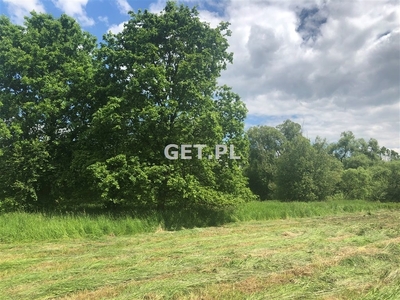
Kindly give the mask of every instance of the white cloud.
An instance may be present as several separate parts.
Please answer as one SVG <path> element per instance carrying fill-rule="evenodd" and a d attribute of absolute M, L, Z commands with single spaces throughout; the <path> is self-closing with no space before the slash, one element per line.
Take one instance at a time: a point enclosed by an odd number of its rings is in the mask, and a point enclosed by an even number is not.
<path fill-rule="evenodd" d="M 117 5 L 121 14 L 126 14 L 130 11 L 133 10 L 131 6 L 130 5 L 127 0 L 117 0 Z"/>
<path fill-rule="evenodd" d="M 77 19 L 82 26 L 91 26 L 95 24 L 95 22 L 92 18 L 88 17 L 84 8 L 87 4 L 88 0 L 52 0 L 56 7 L 57 7 L 66 13 L 66 14 L 71 16 Z"/>
<path fill-rule="evenodd" d="M 10 15 L 12 21 L 18 24 L 22 24 L 24 20 L 24 16 L 29 16 L 30 12 L 34 10 L 34 11 L 39 12 L 45 12 L 45 9 L 42 3 L 38 0 L 23 0 L 25 1 L 17 0 L 3 0 L 3 2 L 7 4 L 7 8 Z"/>
<path fill-rule="evenodd" d="M 122 32 L 124 28 L 124 24 L 128 22 L 126 21 L 123 22 L 119 24 L 114 24 L 109 27 L 107 31 L 107 32 L 110 31 L 114 34 L 116 34 Z"/>
<path fill-rule="evenodd" d="M 399 128 L 400 124 L 400 16 L 396 3 L 389 1 L 319 1 L 306 1 L 232 1 L 226 4 L 222 19 L 231 22 L 230 51 L 234 52 L 234 61 L 222 75 L 219 83 L 229 85 L 240 95 L 247 105 L 250 117 L 265 121 L 267 125 L 275 126 L 288 118 L 305 126 L 304 131 L 313 140 L 317 134 L 332 141 L 339 139 L 341 132 L 350 130 L 359 138 L 377 138 L 381 145 L 398 150 L 400 146 Z"/>
<path fill-rule="evenodd" d="M 149 5 L 149 11 L 153 13 L 159 13 L 165 8 L 167 0 L 157 0 L 157 2 L 154 2 Z"/>
<path fill-rule="evenodd" d="M 201 21 L 209 23 L 212 28 L 214 28 L 218 26 L 221 21 L 223 21 L 223 20 L 216 12 L 212 12 L 205 10 L 199 10 L 199 17 Z"/>
<path fill-rule="evenodd" d="M 109 24 L 109 20 L 107 16 L 98 16 L 98 20 L 104 23 L 108 26 Z"/>

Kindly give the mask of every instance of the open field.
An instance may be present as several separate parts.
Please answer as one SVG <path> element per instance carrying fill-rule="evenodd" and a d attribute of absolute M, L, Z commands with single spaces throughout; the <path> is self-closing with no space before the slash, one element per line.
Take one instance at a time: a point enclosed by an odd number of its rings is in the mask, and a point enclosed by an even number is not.
<path fill-rule="evenodd" d="M 256 221 L 236 222 L 217 227 L 186 229 L 178 231 L 167 231 L 160 227 L 156 231 L 131 235 L 108 235 L 35 241 L 4 241 L 0 243 L 0 288 L 2 299 L 327 299 L 400 299 L 400 210 L 379 209 L 366 212 L 342 213 L 336 215 Z"/>

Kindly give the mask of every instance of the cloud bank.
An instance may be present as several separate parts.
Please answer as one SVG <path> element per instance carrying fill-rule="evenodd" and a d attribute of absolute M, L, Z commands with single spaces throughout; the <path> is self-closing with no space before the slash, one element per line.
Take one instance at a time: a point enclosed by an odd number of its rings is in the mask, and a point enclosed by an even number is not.
<path fill-rule="evenodd" d="M 392 1 L 323 1 L 292 1 L 265 2 L 261 1 L 231 1 L 225 6 L 224 14 L 219 18 L 231 22 L 230 51 L 234 52 L 234 62 L 223 75 L 219 83 L 229 85 L 243 98 L 249 110 L 249 121 L 248 126 L 260 124 L 275 126 L 288 118 L 303 125 L 304 133 L 313 140 L 317 135 L 327 138 L 331 141 L 337 140 L 341 132 L 351 130 L 359 138 L 377 138 L 380 144 L 400 151 L 400 17 L 397 3 Z"/>

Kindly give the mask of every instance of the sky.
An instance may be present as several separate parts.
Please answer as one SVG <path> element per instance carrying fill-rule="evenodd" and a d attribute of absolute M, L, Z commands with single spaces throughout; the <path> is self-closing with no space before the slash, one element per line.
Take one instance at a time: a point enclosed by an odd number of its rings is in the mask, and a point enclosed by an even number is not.
<path fill-rule="evenodd" d="M 228 21 L 233 34 L 229 39 L 230 51 L 234 53 L 233 63 L 222 74 L 218 84 L 226 84 L 239 94 L 249 110 L 245 128 L 257 125 L 276 126 L 288 118 L 302 125 L 303 135 L 314 141 L 316 136 L 327 138 L 328 142 L 336 142 L 340 137 L 341 132 L 352 131 L 357 138 L 377 139 L 380 145 L 400 152 L 400 1 L 370 0 L 299 0 L 295 1 L 285 0 L 180 0 L 179 2 L 190 6 L 197 5 L 201 19 L 214 27 L 221 21 Z M 157 13 L 165 7 L 165 0 L 146 1 L 138 0 L 0 0 L 0 14 L 5 14 L 15 23 L 21 24 L 30 11 L 47 12 L 57 17 L 65 13 L 75 18 L 85 30 L 96 36 L 100 43 L 103 34 L 109 31 L 116 33 L 123 29 L 123 25 L 129 18 L 128 11 L 142 9 Z"/>

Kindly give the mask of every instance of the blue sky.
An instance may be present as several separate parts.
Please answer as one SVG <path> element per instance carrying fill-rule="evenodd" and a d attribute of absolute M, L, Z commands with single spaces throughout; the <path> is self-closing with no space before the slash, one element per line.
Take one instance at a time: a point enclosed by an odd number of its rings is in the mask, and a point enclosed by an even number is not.
<path fill-rule="evenodd" d="M 276 126 L 289 118 L 303 126 L 303 131 L 312 141 L 317 136 L 326 137 L 329 142 L 337 141 L 343 131 L 352 131 L 357 138 L 376 138 L 381 145 L 400 151 L 400 13 L 397 0 L 347 1 L 299 0 L 271 1 L 251 0 L 179 0 L 188 6 L 198 5 L 201 19 L 215 26 L 221 21 L 230 21 L 233 34 L 229 39 L 230 51 L 234 52 L 234 63 L 223 73 L 218 83 L 230 85 L 246 104 L 249 111 L 245 126 L 262 125 Z M 128 18 L 127 10 L 148 9 L 153 12 L 161 12 L 166 0 L 145 1 L 138 0 L 0 0 L 0 13 L 8 16 L 15 23 L 23 24 L 23 17 L 33 9 L 57 16 L 64 12 L 75 18 L 84 29 L 97 36 L 100 41 L 103 34 L 109 31 L 120 32 Z"/>
<path fill-rule="evenodd" d="M 0 0 L 0 13 L 8 16 L 16 23 L 23 23 L 23 16 L 28 15 L 32 9 L 43 12 L 49 13 L 56 17 L 60 16 L 63 12 L 76 18 L 84 29 L 97 36 L 98 40 L 102 40 L 102 35 L 108 31 L 114 25 L 120 24 L 128 19 L 127 12 L 131 9 L 136 11 L 138 9 L 148 9 L 152 2 L 144 0 L 126 1 L 99 0 L 89 1 L 82 0 L 62 1 L 54 1 L 48 0 L 44 1 L 18 0 L 14 1 L 6 0 Z"/>

